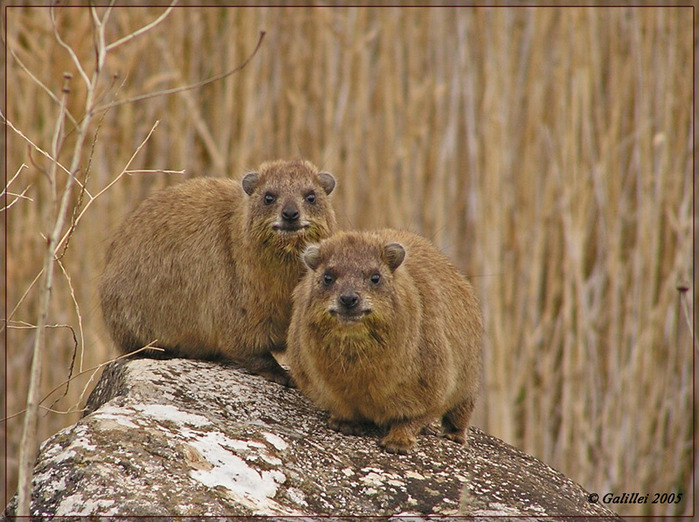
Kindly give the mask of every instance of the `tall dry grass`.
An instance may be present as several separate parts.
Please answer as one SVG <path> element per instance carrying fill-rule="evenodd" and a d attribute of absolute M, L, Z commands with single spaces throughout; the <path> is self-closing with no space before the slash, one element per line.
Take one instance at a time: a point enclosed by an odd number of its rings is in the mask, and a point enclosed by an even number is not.
<path fill-rule="evenodd" d="M 110 184 L 158 119 L 160 123 L 131 169 L 186 169 L 186 176 L 235 176 L 269 158 L 303 156 L 334 172 L 339 180 L 335 203 L 343 225 L 362 228 L 388 225 L 411 229 L 432 238 L 473 280 L 481 298 L 486 322 L 484 389 L 474 423 L 562 471 L 595 492 L 683 492 L 683 502 L 673 505 L 613 506 L 621 514 L 692 514 L 693 349 L 690 325 L 694 317 L 693 254 L 692 88 L 693 14 L 692 8 L 186 8 L 176 8 L 164 23 L 110 55 L 106 64 L 113 81 L 103 86 L 104 102 L 195 82 L 239 65 L 254 49 L 261 29 L 267 33 L 257 57 L 240 73 L 195 91 L 113 107 L 92 126 L 80 180 L 89 164 L 88 190 L 93 194 Z M 150 191 L 180 181 L 184 176 L 136 173 L 120 181 L 93 204 L 71 238 L 52 295 L 48 347 L 43 382 L 46 393 L 65 380 L 77 345 L 76 373 L 103 362 L 113 355 L 96 306 L 95 289 L 110 231 Z M 7 210 L 7 309 L 12 312 L 41 268 L 46 203 L 51 197 L 43 172 L 51 163 L 14 132 L 7 130 L 7 179 L 25 164 L 9 192 L 26 195 Z M 66 71 L 73 73 L 68 106 L 78 120 L 83 91 L 67 51 L 56 43 L 47 7 L 7 8 L 7 45 L 36 77 L 58 95 Z M 11 55 L 7 60 L 7 119 L 38 146 L 49 151 L 58 107 Z M 16 310 L 7 330 L 7 414 L 24 409 L 33 330 L 38 305 L 34 289 Z M 58 31 L 84 64 L 94 64 L 90 12 L 83 7 L 57 9 Z M 111 42 L 157 17 L 164 9 L 132 7 L 115 9 L 105 36 Z M 13 494 L 21 416 L 8 420 L 8 494 Z M 58 412 L 74 408 L 97 376 L 86 373 L 52 408 Z M 79 414 L 45 413 L 40 422 L 41 439 L 79 418 Z M 689 284 L 688 293 L 677 292 L 679 283 Z"/>

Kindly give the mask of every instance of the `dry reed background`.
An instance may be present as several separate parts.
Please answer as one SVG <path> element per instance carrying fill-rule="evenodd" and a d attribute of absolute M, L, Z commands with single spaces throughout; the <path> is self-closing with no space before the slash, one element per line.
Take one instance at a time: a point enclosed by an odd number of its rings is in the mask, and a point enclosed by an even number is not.
<path fill-rule="evenodd" d="M 87 187 L 94 195 L 119 173 L 157 120 L 161 122 L 134 162 L 133 169 L 186 169 L 186 176 L 235 176 L 269 158 L 303 156 L 334 172 L 339 181 L 335 202 L 343 225 L 363 228 L 387 225 L 412 229 L 431 238 L 474 280 L 486 318 L 484 389 L 474 424 L 536 456 L 595 492 L 684 492 L 680 505 L 613 506 L 622 514 L 692 514 L 693 352 L 690 324 L 680 308 L 684 299 L 693 317 L 693 219 L 692 8 L 179 8 L 157 28 L 110 53 L 106 65 L 113 82 L 103 83 L 104 102 L 195 82 L 239 65 L 254 49 L 261 29 L 267 33 L 259 53 L 242 72 L 201 89 L 114 107 L 92 128 L 79 179 L 90 164 Z M 94 298 L 109 232 L 151 190 L 182 180 L 182 175 L 137 173 L 121 180 L 92 205 L 73 235 L 63 261 L 75 295 L 60 270 L 52 294 L 50 324 L 70 325 L 80 344 L 75 373 L 113 357 Z M 9 191 L 27 195 L 7 210 L 7 307 L 10 314 L 40 270 L 50 191 L 43 173 L 49 162 L 8 128 L 7 179 L 25 165 Z M 46 7 L 7 8 L 7 45 L 37 78 L 59 96 L 65 71 L 73 73 L 68 107 L 77 112 L 86 93 L 66 50 L 57 44 Z M 8 54 L 6 118 L 38 146 L 49 151 L 59 107 Z M 19 326 L 36 323 L 36 290 L 31 291 L 12 317 L 7 334 L 7 414 L 24 409 L 34 331 Z M 56 10 L 59 32 L 87 69 L 94 66 L 90 10 L 77 7 Z M 74 346 L 72 330 L 60 326 L 49 331 L 42 385 L 46 393 L 67 379 Z M 159 16 L 164 8 L 115 8 L 105 34 L 111 42 Z M 8 424 L 8 496 L 14 493 L 21 417 L 13 417 Z M 78 419 L 79 414 L 41 413 L 40 440 Z M 92 374 L 86 373 L 52 409 L 74 410 Z M 67 157 L 73 137 L 68 134 L 61 159 Z M 681 281 L 691 285 L 683 297 L 676 288 Z"/>

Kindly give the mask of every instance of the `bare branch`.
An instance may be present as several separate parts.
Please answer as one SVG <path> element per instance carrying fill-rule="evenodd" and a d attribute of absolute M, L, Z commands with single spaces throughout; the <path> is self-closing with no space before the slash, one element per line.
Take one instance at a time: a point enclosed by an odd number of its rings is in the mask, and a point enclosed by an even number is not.
<path fill-rule="evenodd" d="M 54 276 L 56 247 L 66 220 L 74 183 L 76 179 L 74 175 L 68 175 L 66 182 L 54 216 L 55 220 L 48 235 L 46 248 L 43 261 L 43 279 L 39 294 L 38 317 L 36 333 L 34 341 L 27 399 L 27 409 L 24 419 L 20 446 L 18 472 L 18 497 L 16 513 L 20 516 L 28 516 L 30 511 L 33 464 L 38 450 L 37 431 L 40 385 L 43 354 L 45 347 L 45 328 L 49 312 L 50 299 Z M 91 114 L 86 110 L 86 115 L 76 130 L 77 138 L 75 143 L 69 172 L 74 173 L 78 171 L 85 137 L 91 121 Z M 99 76 L 96 71 L 93 85 L 87 80 L 86 109 L 91 107 L 95 94 L 95 85 Z M 60 38 L 54 22 L 54 32 L 57 39 Z M 63 126 L 63 122 L 57 123 L 57 129 Z M 60 117 L 63 118 L 64 111 L 61 107 Z M 55 174 L 56 165 L 52 165 L 52 170 Z M 80 66 L 81 75 L 85 73 Z M 50 8 L 53 20 L 53 8 Z M 64 88 L 64 98 L 66 93 Z"/>
<path fill-rule="evenodd" d="M 72 78 L 72 74 L 68 73 L 63 74 L 64 82 L 62 90 L 63 95 L 59 107 L 59 114 L 56 123 L 56 125 L 52 139 L 52 148 L 51 152 L 54 157 L 58 158 L 63 138 L 63 132 L 65 120 L 67 97 L 70 92 L 69 83 Z M 49 170 L 49 181 L 52 187 L 53 193 L 53 200 L 55 207 L 58 203 L 57 195 L 57 189 L 56 170 L 57 166 L 55 162 L 51 162 Z"/>
<path fill-rule="evenodd" d="M 96 47 L 97 59 L 97 71 L 101 71 L 103 67 L 107 52 L 106 45 L 106 40 L 104 31 L 105 25 L 111 13 L 112 8 L 114 4 L 114 0 L 112 0 L 106 11 L 102 20 L 98 18 L 96 9 L 94 5 L 90 7 L 91 16 L 93 20 L 93 24 L 96 29 L 97 37 Z"/>
<path fill-rule="evenodd" d="M 52 394 L 70 382 L 89 372 L 93 372 L 93 376 L 91 377 L 90 382 L 93 379 L 96 372 L 111 363 L 130 357 L 146 350 L 152 350 L 162 352 L 166 351 L 164 349 L 155 345 L 158 341 L 157 339 L 140 348 L 131 352 L 124 354 L 99 364 L 98 365 L 80 372 L 55 387 L 42 398 L 41 403 L 45 402 Z M 26 409 L 21 410 L 0 420 L 1 423 L 21 415 L 26 412 Z M 81 400 L 85 393 L 84 389 L 81 396 Z M 70 409 L 65 413 L 71 413 Z M 86 387 L 86 390 L 89 385 L 89 381 Z"/>
<path fill-rule="evenodd" d="M 11 312 L 7 317 L 6 321 L 10 321 L 17 311 L 37 282 L 43 273 L 45 269 L 43 267 L 25 291 Z"/>
<path fill-rule="evenodd" d="M 14 205 L 18 201 L 21 199 L 25 199 L 33 202 L 32 198 L 25 196 L 31 185 L 27 186 L 20 194 L 9 192 L 10 185 L 14 182 L 24 168 L 25 169 L 29 167 L 23 163 L 19 168 L 15 174 L 8 182 L 6 186 L 0 194 L 0 199 L 4 196 L 11 196 L 16 198 L 4 207 L 0 211 L 1 212 L 5 211 Z"/>
<path fill-rule="evenodd" d="M 69 54 L 73 62 L 84 81 L 88 89 L 95 87 L 91 85 L 91 82 L 77 56 L 72 48 L 64 42 L 59 33 L 55 18 L 55 10 L 53 2 L 49 10 L 53 28 L 54 36 L 58 42 Z"/>
<path fill-rule="evenodd" d="M 66 233 L 58 243 L 56 249 L 56 253 L 60 249 L 62 245 L 69 237 L 71 231 L 80 221 L 93 202 L 121 179 L 126 172 L 129 166 L 145 145 L 159 123 L 158 119 L 152 127 L 148 134 L 137 148 L 128 161 L 125 167 L 119 175 L 88 201 L 83 209 L 74 221 L 74 226 L 69 230 Z"/>
<path fill-rule="evenodd" d="M 93 372 L 88 381 L 83 388 L 82 392 L 78 400 L 78 405 L 82 402 L 91 384 L 94 380 L 98 371 L 111 362 L 127 358 L 146 350 L 152 350 L 162 352 L 166 351 L 162 348 L 154 345 L 158 342 L 157 338 L 141 348 L 127 354 L 124 354 L 104 363 L 94 367 Z M 80 374 L 86 373 L 91 370 L 86 370 Z"/>
<path fill-rule="evenodd" d="M 7 192 L 7 195 L 10 196 L 15 197 L 15 200 L 14 200 L 4 208 L 0 209 L 0 212 L 6 210 L 14 205 L 18 200 L 22 199 L 30 201 L 35 201 L 30 197 L 25 195 L 27 191 L 31 188 L 31 185 L 27 187 L 19 194 L 12 192 Z"/>
<path fill-rule="evenodd" d="M 81 371 L 83 366 L 84 346 L 84 333 L 82 316 L 79 305 L 76 298 L 74 287 L 72 281 L 63 264 L 60 260 L 56 260 L 63 274 L 67 281 L 73 303 L 78 320 L 79 334 L 80 341 L 79 346 L 76 338 L 75 345 L 76 351 L 80 348 L 80 363 L 79 368 Z M 69 373 L 69 378 L 72 373 L 75 359 L 75 354 L 74 354 Z"/>
<path fill-rule="evenodd" d="M 41 405 L 40 404 L 40 409 L 48 413 L 51 413 L 59 415 L 69 415 L 77 412 L 81 412 L 85 411 L 85 408 L 81 408 L 75 409 L 71 408 L 68 410 L 64 411 L 53 409 L 52 407 L 48 407 Z"/>
<path fill-rule="evenodd" d="M 265 35 L 265 31 L 261 31 L 259 39 L 255 48 L 250 56 L 240 65 L 232 70 L 228 71 L 191 85 L 170 89 L 158 91 L 154 93 L 145 94 L 137 96 L 105 105 L 96 107 L 94 111 L 106 110 L 118 106 L 130 103 L 141 101 L 155 97 L 168 95 L 186 91 L 201 87 L 222 79 L 242 70 L 252 59 L 258 51 Z"/>
<path fill-rule="evenodd" d="M 36 325 L 34 325 L 25 321 L 17 320 L 19 321 L 13 321 L 9 319 L 6 321 L 8 329 L 9 328 L 18 329 L 32 329 L 36 328 Z"/>
<path fill-rule="evenodd" d="M 157 26 L 165 19 L 176 5 L 178 0 L 174 0 L 170 5 L 157 19 L 138 30 L 106 46 L 105 52 L 108 52 L 134 39 Z"/>
<path fill-rule="evenodd" d="M 39 295 L 38 318 L 33 348 L 30 379 L 19 454 L 18 479 L 18 494 L 17 513 L 21 516 L 29 516 L 31 497 L 31 484 L 33 472 L 33 464 L 38 450 L 37 431 L 40 385 L 42 369 L 42 358 L 45 345 L 45 328 L 48 318 L 51 290 L 53 286 L 54 252 L 55 243 L 64 223 L 74 178 L 68 176 L 59 207 L 57 200 L 53 203 L 57 205 L 54 225 L 48 239 L 43 262 L 43 284 Z M 64 87 L 56 130 L 56 137 L 53 144 L 55 149 L 64 122 L 66 90 Z M 54 199 L 56 199 L 55 184 L 55 177 L 56 165 L 52 164 L 50 175 L 54 190 Z M 81 140 L 78 140 L 77 148 L 81 147 Z"/>
<path fill-rule="evenodd" d="M 106 24 L 111 13 L 113 7 L 116 3 L 116 0 L 111 0 L 106 10 L 104 17 L 100 20 L 97 13 L 95 6 L 91 6 L 91 13 L 93 20 L 94 25 L 97 26 Z"/>
<path fill-rule="evenodd" d="M 14 126 L 10 120 L 6 119 L 4 115 L 0 112 L 0 119 L 8 126 L 18 135 L 22 138 L 35 150 L 56 164 L 61 170 L 70 175 L 70 171 L 57 160 L 48 153 L 42 149 L 32 141 L 18 129 Z"/>
<path fill-rule="evenodd" d="M 61 254 L 57 256 L 57 260 L 60 260 L 65 254 L 69 245 L 70 240 L 77 224 L 77 216 L 82 205 L 84 195 L 87 194 L 90 199 L 93 199 L 91 194 L 87 191 L 86 187 L 91 170 L 92 160 L 94 154 L 96 142 L 104 120 L 108 111 L 104 111 L 101 115 L 92 140 L 92 145 L 90 151 L 81 189 L 79 193 L 78 200 L 73 206 L 71 220 L 71 224 L 66 234 L 68 239 L 64 242 Z"/>
<path fill-rule="evenodd" d="M 8 182 L 5 188 L 0 196 L 1 197 L 10 186 L 16 179 L 18 177 L 22 170 L 28 168 L 27 164 L 22 163 L 14 175 Z"/>
<path fill-rule="evenodd" d="M 128 175 L 141 174 L 152 174 L 156 173 L 171 174 L 176 174 L 181 175 L 186 173 L 186 169 L 179 170 L 157 169 L 139 169 L 135 170 L 124 170 L 124 174 Z"/>
<path fill-rule="evenodd" d="M 40 80 L 30 71 L 19 57 L 12 48 L 8 47 L 10 53 L 15 60 L 23 71 L 28 74 L 31 79 L 41 88 L 45 91 L 52 100 L 60 104 L 60 99 Z M 73 125 L 77 126 L 77 122 L 70 112 L 67 112 L 67 116 Z"/>

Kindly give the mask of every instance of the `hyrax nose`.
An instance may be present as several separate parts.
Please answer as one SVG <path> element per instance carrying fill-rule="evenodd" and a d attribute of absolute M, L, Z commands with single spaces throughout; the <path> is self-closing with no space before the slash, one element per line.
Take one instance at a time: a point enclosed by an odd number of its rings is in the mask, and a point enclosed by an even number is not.
<path fill-rule="evenodd" d="M 295 205 L 291 204 L 287 204 L 282 210 L 282 217 L 285 221 L 289 222 L 293 222 L 298 220 L 300 215 L 298 209 Z"/>
<path fill-rule="evenodd" d="M 344 292 L 340 295 L 339 300 L 342 305 L 347 308 L 352 308 L 356 306 L 359 301 L 359 297 L 356 292 L 348 291 L 349 292 Z"/>

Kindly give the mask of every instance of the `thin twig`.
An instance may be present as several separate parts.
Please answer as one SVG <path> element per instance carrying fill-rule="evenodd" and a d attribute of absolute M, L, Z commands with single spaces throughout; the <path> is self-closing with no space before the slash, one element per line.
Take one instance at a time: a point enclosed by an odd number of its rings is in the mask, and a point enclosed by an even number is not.
<path fill-rule="evenodd" d="M 159 120 L 156 121 L 145 138 L 137 148 L 128 161 L 125 167 L 120 174 L 105 187 L 94 196 L 90 198 L 81 212 L 75 219 L 75 227 L 79 223 L 86 211 L 88 210 L 92 203 L 116 183 L 119 181 L 135 158 L 145 145 L 156 128 L 159 124 Z M 68 239 L 70 230 L 69 229 L 57 245 L 57 250 L 61 248 L 62 244 Z"/>
<path fill-rule="evenodd" d="M 84 333 L 82 316 L 79 305 L 77 301 L 73 284 L 71 279 L 60 259 L 56 260 L 63 274 L 67 281 L 73 303 L 78 320 L 79 334 L 80 340 L 79 347 L 76 339 L 75 350 L 71 359 L 70 369 L 68 375 L 71 376 L 75 362 L 76 354 L 79 348 L 81 356 L 80 357 L 80 370 L 82 370 L 84 353 Z"/>
<path fill-rule="evenodd" d="M 0 210 L 2 212 L 12 207 L 16 203 L 20 200 L 27 200 L 32 202 L 34 201 L 32 198 L 25 195 L 27 191 L 31 188 L 31 184 L 23 190 L 23 192 L 18 194 L 13 192 L 8 192 L 7 195 L 16 198 L 7 205 Z"/>
<path fill-rule="evenodd" d="M 72 177 L 68 177 L 60 206 L 55 197 L 55 163 L 51 170 L 54 176 L 50 179 L 54 190 L 54 204 L 58 207 L 52 231 L 49 236 L 43 262 L 44 272 L 43 286 L 39 296 L 38 319 L 33 348 L 29 387 L 27 395 L 27 404 L 20 445 L 18 472 L 18 496 L 17 515 L 22 516 L 29 516 L 30 510 L 33 469 L 33 465 L 38 448 L 37 433 L 40 385 L 42 370 L 42 362 L 45 343 L 45 327 L 48 317 L 51 291 L 53 284 L 53 250 L 56 239 L 62 228 L 69 199 L 72 185 Z M 63 120 L 68 91 L 64 88 L 59 113 L 59 120 Z M 58 120 L 56 127 L 56 135 L 60 133 L 63 122 Z M 54 145 L 58 142 L 54 138 Z"/>
<path fill-rule="evenodd" d="M 8 328 L 14 328 L 18 329 L 25 328 L 36 328 L 36 325 L 34 325 L 25 321 L 12 321 L 8 319 L 4 321 L 6 324 Z M 8 324 L 10 323 L 17 323 L 15 324 Z"/>
<path fill-rule="evenodd" d="M 143 147 L 156 127 L 160 122 L 156 120 L 148 135 L 131 158 L 122 172 L 105 187 L 93 196 L 87 190 L 86 193 L 90 199 L 75 220 L 75 227 L 79 222 L 94 200 L 98 198 L 102 195 L 117 182 L 124 175 L 130 175 L 134 173 L 156 173 L 160 172 L 168 174 L 184 174 L 186 170 L 168 170 L 164 169 L 142 170 L 127 170 L 129 165 L 133 160 L 138 151 Z M 12 319 L 37 282 L 44 272 L 43 267 L 27 288 L 15 306 L 7 317 L 8 321 Z M 57 248 L 59 249 L 66 239 L 65 235 L 59 243 Z M 79 180 L 75 180 L 79 183 Z"/>
<path fill-rule="evenodd" d="M 136 31 L 106 46 L 105 52 L 109 52 L 123 44 L 127 43 L 157 26 L 164 20 L 175 6 L 178 0 L 174 0 L 170 5 L 156 20 Z"/>
<path fill-rule="evenodd" d="M 13 329 L 36 329 L 37 325 L 29 323 L 25 321 L 11 321 L 7 320 L 7 327 Z M 65 324 L 48 324 L 43 326 L 46 328 L 68 328 L 72 329 L 72 326 Z"/>
<path fill-rule="evenodd" d="M 57 256 L 57 260 L 60 260 L 65 254 L 69 245 L 70 240 L 77 224 L 77 219 L 76 217 L 81 206 L 85 193 L 92 199 L 91 195 L 86 188 L 91 170 L 92 160 L 94 154 L 96 142 L 104 120 L 108 112 L 109 111 L 104 111 L 101 115 L 92 139 L 92 144 L 82 184 L 80 185 L 81 189 L 78 196 L 78 200 L 73 207 L 71 219 L 71 224 L 66 234 L 68 239 L 65 242 L 61 254 Z"/>
<path fill-rule="evenodd" d="M 79 412 L 84 412 L 85 408 L 70 409 L 65 411 L 58 410 L 54 409 L 51 407 L 40 405 L 40 409 L 48 413 L 51 413 L 59 415 L 68 415 Z"/>
<path fill-rule="evenodd" d="M 19 194 L 11 192 L 8 190 L 10 186 L 16 179 L 18 177 L 22 170 L 29 167 L 23 163 L 19 168 L 13 177 L 10 179 L 0 195 L 0 199 L 4 196 L 11 196 L 16 198 L 0 210 L 0 212 L 5 211 L 11 207 L 21 199 L 25 199 L 33 202 L 33 199 L 25 195 L 27 191 L 31 188 L 31 185 L 28 186 Z"/>
<path fill-rule="evenodd" d="M 86 73 L 73 49 L 67 44 L 63 40 L 58 31 L 58 30 L 55 18 L 55 9 L 53 3 L 52 3 L 49 9 L 50 16 L 53 28 L 54 36 L 58 42 L 69 54 L 73 62 L 84 81 L 88 90 L 94 90 L 95 85 L 92 85 L 90 79 Z"/>
<path fill-rule="evenodd" d="M 180 170 L 158 169 L 138 169 L 134 170 L 125 170 L 124 174 L 128 175 L 141 174 L 152 174 L 156 173 L 171 174 L 177 174 L 182 175 L 186 173 L 185 169 Z"/>
<path fill-rule="evenodd" d="M 121 355 L 105 362 L 101 363 L 94 367 L 80 372 L 73 377 L 73 379 L 77 378 L 89 372 L 92 372 L 92 374 L 83 388 L 81 395 L 78 399 L 77 404 L 81 403 L 90 385 L 93 381 L 98 371 L 110 363 L 125 359 L 147 350 L 152 350 L 160 352 L 165 352 L 164 349 L 154 345 L 159 341 L 156 339 L 142 347 L 126 354 Z M 52 390 L 46 395 L 45 400 L 61 386 L 68 383 L 63 383 Z"/>
<path fill-rule="evenodd" d="M 52 139 L 52 146 L 51 150 L 53 157 L 58 158 L 62 147 L 64 126 L 65 122 L 65 115 L 67 111 L 66 106 L 66 99 L 70 91 L 69 85 L 73 75 L 69 73 L 63 73 L 64 83 L 62 89 L 64 97 L 63 101 L 59 107 L 59 114 L 56 123 L 56 125 Z M 49 182 L 53 191 L 53 205 L 58 209 L 58 191 L 56 173 L 56 162 L 51 162 L 49 169 Z"/>
<path fill-rule="evenodd" d="M 146 350 L 153 350 L 162 352 L 166 351 L 162 348 L 155 346 L 156 340 L 155 340 L 136 350 L 101 363 L 91 368 L 82 371 L 73 376 L 69 379 L 59 384 L 50 391 L 41 399 L 41 403 L 45 402 L 51 395 L 62 387 L 66 385 L 71 381 L 76 379 L 89 372 L 95 372 L 95 373 L 105 366 L 112 363 L 132 356 Z M 26 412 L 26 408 L 0 420 L 0 422 L 5 422 Z M 63 413 L 71 413 L 71 411 L 69 410 Z"/>
<path fill-rule="evenodd" d="M 28 168 L 27 164 L 22 163 L 14 175 L 8 182 L 5 188 L 1 194 L 0 193 L 0 197 L 5 194 L 6 191 L 16 179 L 18 177 L 22 170 Z"/>
<path fill-rule="evenodd" d="M 90 7 L 94 30 L 92 35 L 96 35 L 95 50 L 97 57 L 96 71 L 101 71 L 105 61 L 107 52 L 106 48 L 105 25 L 111 13 L 115 1 L 112 0 L 106 10 L 102 19 L 100 20 L 94 5 Z"/>
<path fill-rule="evenodd" d="M 66 173 L 70 175 L 70 171 L 64 166 L 56 159 L 33 142 L 25 135 L 18 129 L 14 126 L 10 120 L 6 119 L 4 115 L 0 111 L 0 119 L 8 126 L 18 135 L 22 138 L 34 149 L 54 163 L 62 170 Z"/>
<path fill-rule="evenodd" d="M 12 48 L 11 49 L 8 44 L 8 49 L 10 53 L 15 60 L 23 71 L 27 73 L 32 80 L 47 93 L 50 98 L 58 104 L 60 104 L 60 99 L 43 83 L 30 71 L 19 57 Z M 70 121 L 73 125 L 77 126 L 77 121 L 68 110 L 66 114 Z"/>
<path fill-rule="evenodd" d="M 45 269 L 43 267 L 25 291 L 11 312 L 7 317 L 7 321 L 10 321 L 26 298 L 37 282 L 43 273 Z"/>
<path fill-rule="evenodd" d="M 259 39 L 255 48 L 252 53 L 242 64 L 231 70 L 191 85 L 159 91 L 152 93 L 140 95 L 124 100 L 114 102 L 104 106 L 98 106 L 93 110 L 95 111 L 105 110 L 125 104 L 132 103 L 159 96 L 163 96 L 177 93 L 201 87 L 225 78 L 243 69 L 252 59 L 258 51 L 265 35 L 265 31 L 261 31 Z"/>

